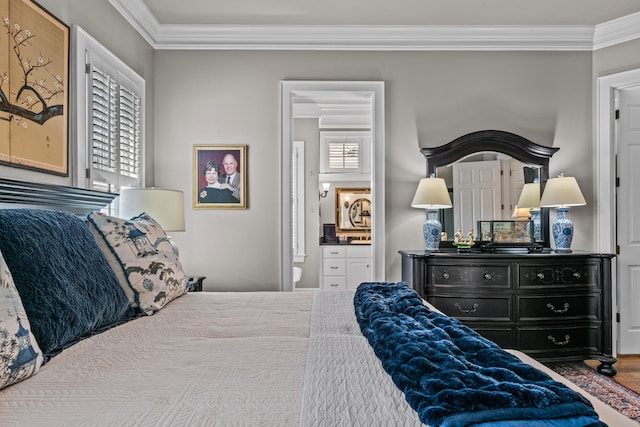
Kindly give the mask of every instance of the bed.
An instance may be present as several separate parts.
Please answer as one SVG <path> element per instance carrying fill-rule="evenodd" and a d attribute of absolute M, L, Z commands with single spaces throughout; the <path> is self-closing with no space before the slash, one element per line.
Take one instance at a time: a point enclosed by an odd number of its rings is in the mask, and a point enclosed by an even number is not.
<path fill-rule="evenodd" d="M 441 351 L 430 351 L 432 359 L 419 358 L 417 367 L 394 358 L 416 343 L 433 346 L 417 329 L 396 330 L 398 325 L 417 323 L 429 334 L 447 332 L 448 336 L 437 340 L 457 354 L 467 345 L 451 344 L 459 339 L 492 352 L 504 351 L 485 341 L 473 341 L 478 337 L 426 305 L 405 283 L 365 283 L 355 291 L 248 292 L 244 293 L 189 292 L 177 259 L 165 251 L 173 251 L 152 219 L 141 215 L 132 222 L 95 214 L 85 221 L 64 212 L 29 209 L 4 209 L 0 211 L 0 250 L 2 254 L 2 291 L 8 296 L 10 279 L 17 293 L 3 299 L 14 307 L 0 313 L 0 329 L 15 318 L 21 342 L 3 355 L 31 354 L 15 381 L 0 388 L 0 426 L 166 426 L 170 425 L 275 426 L 423 426 L 424 416 L 433 417 L 432 406 L 414 402 L 415 392 L 405 387 L 397 372 L 435 364 L 442 369 L 429 369 L 419 382 L 426 384 L 434 376 L 453 377 L 445 362 L 440 362 Z M 501 368 L 503 359 L 521 369 L 535 367 L 535 375 L 573 399 L 572 389 L 577 403 L 591 402 L 600 422 L 613 426 L 637 425 L 519 351 L 489 356 L 488 368 Z M 164 260 L 163 267 L 155 270 L 164 281 L 153 284 L 152 268 L 143 268 L 122 256 L 123 246 L 139 255 L 145 253 Z M 466 425 L 464 419 L 480 410 L 471 407 L 439 418 L 443 425 Z M 122 239 L 125 228 L 143 230 L 149 239 L 126 246 Z M 589 415 L 560 418 L 560 425 L 586 425 Z M 393 334 L 416 336 L 398 344 L 386 334 L 391 324 Z M 454 399 L 447 403 L 459 409 L 477 403 Z M 16 362 L 4 359 L 3 381 Z M 486 426 L 508 425 L 499 419 L 483 421 Z M 544 425 L 534 419 L 512 425 Z"/>

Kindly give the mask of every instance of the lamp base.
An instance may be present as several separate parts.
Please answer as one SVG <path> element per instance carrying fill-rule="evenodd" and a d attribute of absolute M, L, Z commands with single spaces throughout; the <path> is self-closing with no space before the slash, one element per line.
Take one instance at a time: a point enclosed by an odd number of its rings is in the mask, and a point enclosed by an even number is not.
<path fill-rule="evenodd" d="M 555 246 L 554 251 L 558 253 L 569 253 L 573 251 L 570 249 L 573 235 L 573 225 L 567 216 L 569 209 L 564 207 L 562 208 L 555 208 L 557 213 L 557 219 L 552 226 L 552 230 Z"/>
<path fill-rule="evenodd" d="M 441 238 L 442 226 L 438 219 L 439 210 L 427 209 L 427 219 L 423 226 L 423 230 L 425 241 L 427 251 L 438 251 Z"/>
<path fill-rule="evenodd" d="M 554 251 L 554 252 L 559 253 L 570 253 L 574 252 L 570 249 L 555 248 Z"/>

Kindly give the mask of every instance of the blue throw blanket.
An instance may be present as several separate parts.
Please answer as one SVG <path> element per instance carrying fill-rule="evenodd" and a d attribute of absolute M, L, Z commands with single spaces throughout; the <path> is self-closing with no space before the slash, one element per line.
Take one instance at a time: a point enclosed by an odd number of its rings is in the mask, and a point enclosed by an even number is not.
<path fill-rule="evenodd" d="M 396 385 L 402 390 L 408 403 L 418 414 L 422 422 L 431 426 L 447 426 L 451 427 L 476 426 L 603 426 L 590 403 L 582 396 L 507 352 L 454 319 L 430 310 L 415 291 L 403 283 L 364 283 L 359 286 L 354 297 L 355 313 L 362 332 Z"/>

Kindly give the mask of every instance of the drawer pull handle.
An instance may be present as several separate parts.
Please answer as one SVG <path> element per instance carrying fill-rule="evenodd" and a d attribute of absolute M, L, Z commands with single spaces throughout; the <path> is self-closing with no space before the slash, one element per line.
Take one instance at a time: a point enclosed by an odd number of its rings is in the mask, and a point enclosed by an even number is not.
<path fill-rule="evenodd" d="M 551 310 L 554 313 L 558 314 L 562 314 L 567 312 L 570 306 L 569 303 L 567 303 L 565 302 L 562 309 L 556 309 L 555 307 L 552 303 L 548 303 L 547 306 L 547 308 Z"/>
<path fill-rule="evenodd" d="M 449 279 L 450 277 L 449 273 L 445 272 L 442 275 L 443 278 L 445 279 Z"/>
<path fill-rule="evenodd" d="M 492 280 L 492 275 L 489 273 L 485 273 L 484 276 L 485 279 L 488 280 Z"/>
<path fill-rule="evenodd" d="M 545 278 L 545 274 L 541 272 L 538 272 L 536 275 L 537 278 L 541 280 Z"/>
<path fill-rule="evenodd" d="M 340 267 L 334 266 L 330 266 L 330 269 L 334 270 L 339 268 Z"/>
<path fill-rule="evenodd" d="M 340 284 L 331 283 L 330 286 L 333 287 L 338 287 L 339 285 Z"/>
<path fill-rule="evenodd" d="M 574 278 L 579 279 L 577 278 L 581 278 L 581 273 L 577 271 L 572 274 Z"/>
<path fill-rule="evenodd" d="M 331 251 L 330 250 L 330 254 L 335 255 L 339 254 L 337 253 L 339 252 Z"/>
<path fill-rule="evenodd" d="M 476 312 L 479 307 L 477 303 L 474 303 L 470 309 L 464 309 L 457 303 L 454 304 L 454 305 L 456 309 L 462 313 L 463 313 L 467 314 Z"/>
<path fill-rule="evenodd" d="M 554 344 L 560 346 L 564 346 L 570 343 L 570 334 L 569 336 L 568 334 L 564 336 L 564 341 L 556 341 L 555 337 L 554 337 L 551 335 L 548 336 L 547 339 Z"/>

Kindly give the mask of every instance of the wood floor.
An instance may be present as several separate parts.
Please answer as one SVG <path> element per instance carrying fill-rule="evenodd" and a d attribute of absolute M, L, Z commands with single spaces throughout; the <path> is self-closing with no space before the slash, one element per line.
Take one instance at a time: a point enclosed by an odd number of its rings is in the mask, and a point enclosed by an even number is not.
<path fill-rule="evenodd" d="M 639 393 L 640 393 L 640 355 L 618 355 L 617 357 L 618 361 L 614 365 L 618 373 L 614 378 L 619 383 Z M 599 362 L 594 360 L 589 360 L 584 362 L 595 369 L 598 366 Z"/>

